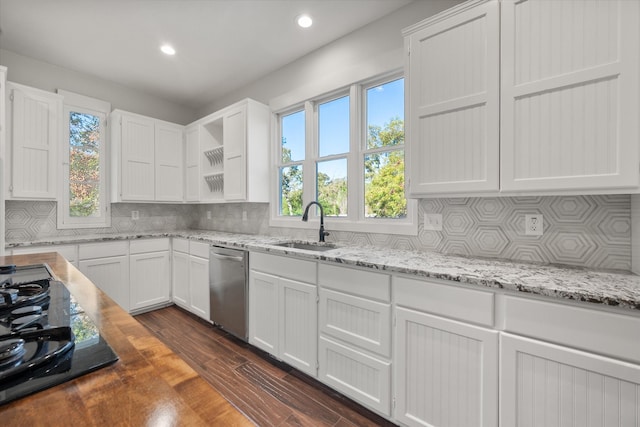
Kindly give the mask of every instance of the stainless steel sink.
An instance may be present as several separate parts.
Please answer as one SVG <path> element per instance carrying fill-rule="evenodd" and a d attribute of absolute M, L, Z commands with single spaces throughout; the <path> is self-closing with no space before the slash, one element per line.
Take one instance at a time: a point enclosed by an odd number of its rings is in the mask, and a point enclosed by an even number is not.
<path fill-rule="evenodd" d="M 334 249 L 337 247 L 333 244 L 321 243 L 290 241 L 291 242 L 286 242 L 274 244 L 274 246 L 286 247 L 296 249 L 306 250 L 313 251 L 320 251 L 320 252 Z"/>

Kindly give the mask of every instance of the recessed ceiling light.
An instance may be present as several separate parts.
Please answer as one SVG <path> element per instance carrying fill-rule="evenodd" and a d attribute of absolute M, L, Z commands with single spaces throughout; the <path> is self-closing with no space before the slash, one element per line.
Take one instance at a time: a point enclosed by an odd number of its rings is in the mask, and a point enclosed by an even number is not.
<path fill-rule="evenodd" d="M 162 52 L 168 55 L 174 55 L 176 52 L 174 48 L 172 46 L 165 44 L 166 45 L 162 45 L 160 49 L 161 49 Z"/>
<path fill-rule="evenodd" d="M 296 17 L 296 21 L 299 26 L 303 28 L 307 28 L 311 26 L 313 22 L 311 17 L 309 15 L 303 14 Z"/>

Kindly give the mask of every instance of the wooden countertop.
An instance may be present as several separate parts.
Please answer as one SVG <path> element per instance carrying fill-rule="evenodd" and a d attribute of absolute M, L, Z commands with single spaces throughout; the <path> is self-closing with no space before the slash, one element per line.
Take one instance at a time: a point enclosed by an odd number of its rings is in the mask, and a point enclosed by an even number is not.
<path fill-rule="evenodd" d="M 60 281 L 65 283 L 70 291 L 99 328 L 100 332 L 119 357 L 119 361 L 112 365 L 62 384 L 15 401 L 0 407 L 0 418 L 4 426 L 72 425 L 129 426 L 184 425 L 193 426 L 206 425 L 245 426 L 253 424 L 239 412 L 180 358 L 156 338 L 131 316 L 124 311 L 73 266 L 57 253 L 0 257 L 0 265 L 11 264 L 23 265 L 41 263 L 47 263 Z"/>

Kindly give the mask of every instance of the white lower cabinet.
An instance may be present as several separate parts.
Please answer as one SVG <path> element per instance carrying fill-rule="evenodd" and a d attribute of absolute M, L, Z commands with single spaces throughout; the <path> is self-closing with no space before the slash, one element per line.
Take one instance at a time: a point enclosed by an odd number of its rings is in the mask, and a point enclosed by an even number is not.
<path fill-rule="evenodd" d="M 319 298 L 319 380 L 367 407 L 387 417 L 391 416 L 391 292 L 389 275 L 361 270 L 324 264 L 320 264 L 318 268 Z"/>
<path fill-rule="evenodd" d="M 313 262 L 259 253 L 250 253 L 249 292 L 249 342 L 314 378 L 317 374 L 317 297 L 316 274 L 317 263 Z"/>
<path fill-rule="evenodd" d="M 130 306 L 129 283 L 129 245 L 127 241 L 119 241 L 115 242 L 107 242 L 84 244 L 79 245 L 79 268 L 82 273 L 126 311 L 129 311 Z"/>
<path fill-rule="evenodd" d="M 640 366 L 610 358 L 532 339 L 505 334 L 501 338 L 501 414 L 500 425 L 519 427 L 550 426 L 637 427 L 640 422 Z"/>
<path fill-rule="evenodd" d="M 498 331 L 468 323 L 475 320 L 481 323 L 486 318 L 492 319 L 493 307 L 493 294 L 433 282 L 401 278 L 394 278 L 395 313 L 396 319 L 394 342 L 394 371 L 393 378 L 396 403 L 394 418 L 404 424 L 411 426 L 474 426 L 492 427 L 498 425 Z M 460 316 L 460 320 L 448 319 L 440 316 L 449 314 L 448 306 L 452 303 L 457 303 L 459 307 L 453 313 Z M 460 295 L 468 292 L 469 296 Z"/>
<path fill-rule="evenodd" d="M 208 321 L 210 320 L 210 306 L 209 283 L 209 259 L 193 255 L 189 255 L 189 304 L 191 312 Z M 208 245 L 206 245 L 208 252 Z"/>
<path fill-rule="evenodd" d="M 209 244 L 181 238 L 174 238 L 172 242 L 173 249 L 172 254 L 172 269 L 173 303 L 210 322 L 209 270 Z"/>
<path fill-rule="evenodd" d="M 171 285 L 169 250 L 170 245 L 169 238 L 136 240 L 130 242 L 130 282 L 130 312 L 137 312 L 150 309 L 154 307 L 168 304 L 171 299 L 170 291 Z"/>
<path fill-rule="evenodd" d="M 174 303 L 185 309 L 189 309 L 189 264 L 190 260 L 188 250 L 188 240 L 182 239 L 174 238 L 172 242 L 172 298 Z"/>

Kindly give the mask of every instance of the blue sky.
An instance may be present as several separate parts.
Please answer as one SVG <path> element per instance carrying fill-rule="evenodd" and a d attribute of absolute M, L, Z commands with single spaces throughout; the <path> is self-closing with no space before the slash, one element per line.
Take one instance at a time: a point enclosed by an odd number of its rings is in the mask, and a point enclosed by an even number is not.
<path fill-rule="evenodd" d="M 348 120 L 349 108 L 348 96 L 319 105 L 320 124 L 319 122 L 320 150 L 320 156 L 347 152 L 349 145 L 349 124 Z M 404 118 L 404 79 L 399 79 L 380 86 L 374 87 L 367 90 L 367 115 L 368 125 L 376 125 L 382 127 L 394 117 Z M 296 113 L 283 117 L 283 136 L 287 142 L 284 147 L 291 150 L 293 160 L 302 160 L 304 156 L 304 110 Z M 346 176 L 346 162 L 332 162 L 323 164 L 322 171 L 335 178 Z"/>

